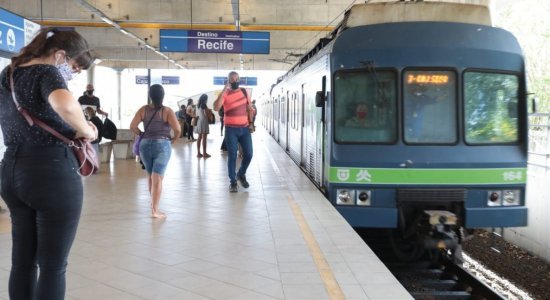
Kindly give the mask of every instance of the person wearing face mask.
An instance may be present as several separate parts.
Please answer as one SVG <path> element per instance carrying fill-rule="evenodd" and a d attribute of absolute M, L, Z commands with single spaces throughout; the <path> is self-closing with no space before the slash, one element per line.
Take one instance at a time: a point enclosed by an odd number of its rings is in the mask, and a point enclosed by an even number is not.
<path fill-rule="evenodd" d="M 228 83 L 218 97 L 214 103 L 214 110 L 219 111 L 222 106 L 224 110 L 225 140 L 228 153 L 228 176 L 230 181 L 229 192 L 238 192 L 237 180 L 244 188 L 248 188 L 249 184 L 246 178 L 246 172 L 253 155 L 253 148 L 251 135 L 251 131 L 254 127 L 250 115 L 254 114 L 250 99 L 245 89 L 239 87 L 240 78 L 237 72 L 231 71 L 228 76 Z M 236 165 L 238 145 L 241 145 L 243 159 L 237 173 L 236 170 Z"/>
<path fill-rule="evenodd" d="M 83 107 L 84 112 L 87 106 L 88 107 L 92 107 L 97 113 L 106 116 L 104 117 L 108 117 L 108 113 L 105 112 L 101 109 L 100 104 L 100 100 L 98 97 L 94 96 L 94 88 L 93 84 L 88 84 L 85 93 L 84 91 L 84 95 L 79 97 L 78 101 Z"/>
<path fill-rule="evenodd" d="M 80 138 L 91 141 L 97 139 L 98 133 L 94 125 L 86 120 L 78 102 L 67 89 L 67 81 L 81 70 L 89 68 L 93 60 L 87 43 L 82 36 L 75 31 L 59 31 L 54 28 L 44 28 L 37 35 L 19 54 L 11 58 L 11 64 L 0 73 L 0 123 L 6 148 L 2 162 L 0 194 L 10 210 L 12 226 L 12 262 L 8 286 L 10 299 L 65 299 L 65 276 L 68 256 L 77 231 L 83 200 L 82 178 L 77 174 L 78 162 L 71 149 L 62 141 L 37 125 L 30 125 L 18 110 L 13 98 L 28 112 L 68 138 Z"/>
<path fill-rule="evenodd" d="M 361 103 L 360 103 L 356 106 L 355 113 L 355 114 L 351 119 L 347 120 L 345 125 L 349 127 L 368 127 L 372 125 L 372 122 L 367 118 L 368 114 L 368 108 L 367 104 Z"/>

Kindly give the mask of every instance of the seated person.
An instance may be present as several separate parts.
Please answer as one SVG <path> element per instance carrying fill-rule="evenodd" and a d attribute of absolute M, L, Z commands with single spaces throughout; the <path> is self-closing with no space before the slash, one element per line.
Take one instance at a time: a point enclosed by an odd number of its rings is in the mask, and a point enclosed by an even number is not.
<path fill-rule="evenodd" d="M 356 108 L 355 111 L 355 116 L 350 119 L 346 121 L 345 126 L 350 127 L 371 127 L 374 125 L 373 124 L 372 120 L 367 119 L 368 112 L 368 108 L 367 104 L 363 103 L 359 103 Z"/>

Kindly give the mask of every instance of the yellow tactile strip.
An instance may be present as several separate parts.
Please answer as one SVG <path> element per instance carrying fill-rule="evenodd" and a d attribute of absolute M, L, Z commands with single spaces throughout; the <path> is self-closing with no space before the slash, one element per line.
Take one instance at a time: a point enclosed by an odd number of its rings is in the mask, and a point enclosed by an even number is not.
<path fill-rule="evenodd" d="M 345 299 L 344 293 L 335 278 L 333 273 L 312 232 L 298 204 L 290 197 L 287 198 L 295 218 L 297 221 L 301 231 L 320 275 L 327 291 L 330 299 L 333 300 Z"/>

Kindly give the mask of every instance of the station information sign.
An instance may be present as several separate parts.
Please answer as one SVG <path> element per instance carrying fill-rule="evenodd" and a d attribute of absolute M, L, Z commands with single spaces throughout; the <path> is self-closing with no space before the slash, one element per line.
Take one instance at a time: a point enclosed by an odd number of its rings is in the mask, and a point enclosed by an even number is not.
<path fill-rule="evenodd" d="M 0 50 L 12 54 L 17 53 L 34 38 L 36 32 L 40 29 L 40 25 L 31 21 L 27 20 L 20 16 L 0 8 Z"/>
<path fill-rule="evenodd" d="M 166 85 L 179 85 L 180 83 L 180 77 L 178 76 L 161 76 L 161 84 Z M 148 84 L 149 82 L 148 76 L 144 75 L 136 75 L 135 78 L 135 84 Z M 153 80 L 154 84 L 155 80 Z"/>
<path fill-rule="evenodd" d="M 165 85 L 178 85 L 180 84 L 180 80 L 179 76 L 162 76 L 161 79 L 162 84 Z"/>
<path fill-rule="evenodd" d="M 147 84 L 149 83 L 148 76 L 144 75 L 136 75 L 135 78 L 135 83 L 138 84 Z"/>
<path fill-rule="evenodd" d="M 269 54 L 270 46 L 270 32 L 232 31 L 189 30 L 188 30 L 160 29 L 160 52 L 183 52 L 206 53 L 231 53 L 254 54 Z"/>
<path fill-rule="evenodd" d="M 240 81 L 239 84 L 242 85 L 253 86 L 257 86 L 257 77 L 240 77 Z M 213 84 L 216 85 L 226 85 L 227 83 L 227 77 L 223 76 L 215 76 L 213 79 Z"/>

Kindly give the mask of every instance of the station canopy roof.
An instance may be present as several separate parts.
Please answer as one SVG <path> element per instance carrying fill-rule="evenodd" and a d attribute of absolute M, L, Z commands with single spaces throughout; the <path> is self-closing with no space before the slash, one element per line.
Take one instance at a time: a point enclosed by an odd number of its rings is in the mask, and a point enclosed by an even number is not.
<path fill-rule="evenodd" d="M 330 33 L 343 18 L 345 10 L 352 6 L 366 1 L 339 0 L 182 0 L 5 0 L 0 2 L 2 7 L 44 26 L 64 27 L 73 28 L 86 38 L 93 52 L 101 61 L 102 66 L 117 68 L 155 68 L 172 69 L 177 68 L 202 69 L 269 70 L 287 70 L 323 37 Z M 235 31 L 250 32 L 269 32 L 269 54 L 209 53 L 183 52 L 165 52 L 161 47 L 161 29 L 178 30 L 177 35 L 194 36 L 190 30 L 205 32 Z M 489 0 L 455 0 L 461 3 L 488 4 Z M 215 43 L 221 39 L 210 39 L 210 48 L 228 46 Z M 369 2 L 394 2 L 396 1 L 373 0 Z"/>

